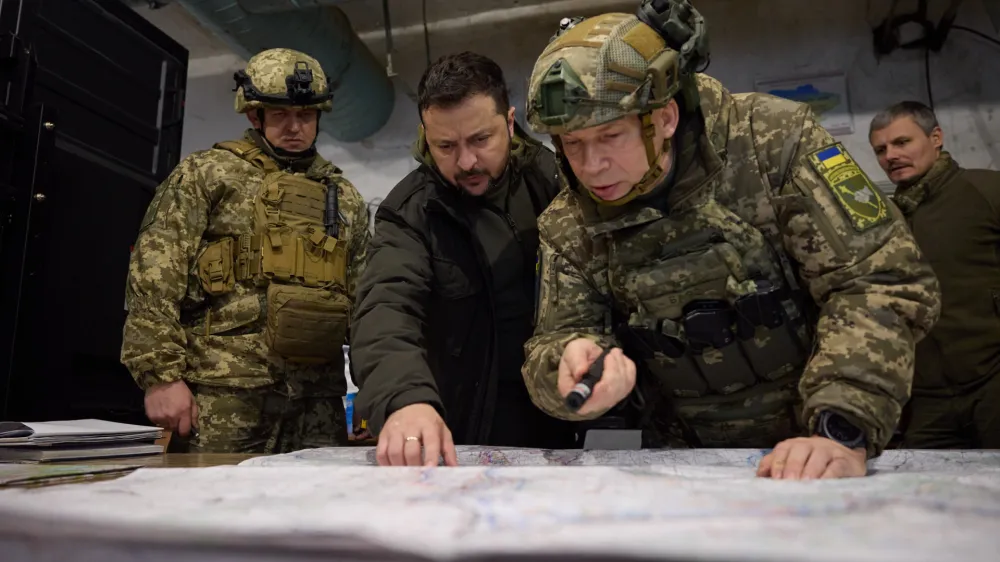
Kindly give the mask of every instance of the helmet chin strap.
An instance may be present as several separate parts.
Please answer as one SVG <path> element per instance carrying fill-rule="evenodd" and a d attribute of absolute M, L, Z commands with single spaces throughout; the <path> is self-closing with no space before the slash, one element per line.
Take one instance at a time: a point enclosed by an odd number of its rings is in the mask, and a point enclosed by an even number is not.
<path fill-rule="evenodd" d="M 658 152 L 654 146 L 655 134 L 655 127 L 652 121 L 651 112 L 646 112 L 641 115 L 642 135 L 649 168 L 642 178 L 621 198 L 610 201 L 602 199 L 588 189 L 586 191 L 595 201 L 602 205 L 613 206 L 621 206 L 640 196 L 651 192 L 659 183 L 660 178 L 664 175 L 664 170 L 660 162 L 662 155 L 671 150 L 671 139 L 665 137 Z"/>

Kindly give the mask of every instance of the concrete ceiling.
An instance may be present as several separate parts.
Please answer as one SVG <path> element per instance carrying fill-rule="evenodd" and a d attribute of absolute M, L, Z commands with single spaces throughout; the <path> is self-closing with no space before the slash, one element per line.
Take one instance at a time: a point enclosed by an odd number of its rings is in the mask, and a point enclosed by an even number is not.
<path fill-rule="evenodd" d="M 456 19 L 494 10 L 503 10 L 549 3 L 554 0 L 389 0 L 390 22 L 393 28 L 422 25 L 424 5 L 426 8 L 426 18 L 428 22 Z M 381 0 L 345 0 L 338 5 L 350 19 L 353 28 L 361 35 L 368 31 L 377 31 L 381 33 L 384 29 L 382 4 Z"/>
<path fill-rule="evenodd" d="M 611 9 L 634 10 L 635 0 L 389 0 L 390 22 L 394 36 L 422 35 L 425 14 L 430 35 L 448 35 L 450 40 L 461 40 L 461 35 L 478 33 L 485 27 L 494 27 L 498 19 L 511 20 L 535 20 L 540 24 L 554 28 L 555 24 L 562 15 L 591 15 Z M 147 0 L 126 0 L 141 15 L 187 48 L 190 60 L 233 54 L 226 44 L 198 22 L 177 2 L 171 1 L 157 9 L 149 9 Z M 382 0 L 325 0 L 341 9 L 348 16 L 353 28 L 375 53 L 384 53 L 384 33 Z"/>
<path fill-rule="evenodd" d="M 218 37 L 199 23 L 186 9 L 176 2 L 172 2 L 157 9 L 150 9 L 145 1 L 131 4 L 135 11 L 183 46 L 189 50 L 189 60 L 226 55 L 232 55 L 232 50 Z"/>

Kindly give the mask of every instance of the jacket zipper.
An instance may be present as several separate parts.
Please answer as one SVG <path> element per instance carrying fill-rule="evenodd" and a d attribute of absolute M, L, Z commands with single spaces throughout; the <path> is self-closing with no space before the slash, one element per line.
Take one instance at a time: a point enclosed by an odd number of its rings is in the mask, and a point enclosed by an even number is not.
<path fill-rule="evenodd" d="M 516 242 L 520 245 L 522 241 L 520 235 L 512 218 L 509 213 L 505 211 L 503 215 L 511 231 L 514 236 Z"/>
<path fill-rule="evenodd" d="M 481 376 L 474 386 L 473 409 L 469 418 L 469 424 L 464 437 L 464 441 L 482 445 L 487 442 L 492 431 L 492 419 L 495 409 L 495 403 L 492 408 L 487 408 L 487 404 L 490 400 L 490 386 L 494 381 L 499 379 L 498 367 L 496 330 L 494 328 L 485 377 Z M 484 258 L 480 245 L 473 239 L 473 249 L 480 272 L 483 278 L 491 320 L 495 326 L 496 310 L 492 280 L 488 264 Z M 473 232 L 464 221 L 453 213 L 451 209 L 438 199 L 433 202 L 440 209 L 443 214 L 459 224 L 468 234 L 470 238 L 474 238 Z M 474 411 L 477 403 L 480 407 L 478 412 Z M 490 418 L 487 423 L 487 412 Z M 497 399 L 494 392 L 493 400 Z"/>

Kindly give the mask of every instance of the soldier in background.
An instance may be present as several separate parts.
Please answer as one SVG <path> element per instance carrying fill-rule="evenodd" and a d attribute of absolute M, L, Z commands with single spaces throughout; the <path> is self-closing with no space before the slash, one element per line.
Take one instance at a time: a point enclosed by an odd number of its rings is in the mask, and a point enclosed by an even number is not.
<path fill-rule="evenodd" d="M 943 134 L 933 110 L 920 102 L 904 101 L 879 112 L 870 124 L 870 142 L 878 161 L 896 188 L 893 197 L 940 281 L 942 293 L 942 316 L 926 339 L 918 343 L 911 401 L 907 406 L 909 421 L 904 428 L 902 446 L 909 449 L 949 448 L 954 449 L 1000 448 L 1000 267 L 997 251 L 1000 246 L 1000 171 L 962 168 L 943 147 Z"/>
<path fill-rule="evenodd" d="M 843 147 L 820 126 L 807 105 L 760 94 L 731 94 L 717 81 L 694 70 L 708 57 L 704 21 L 687 0 L 643 2 L 637 15 L 610 13 L 567 26 L 540 55 L 529 82 L 527 118 L 533 131 L 550 134 L 569 185 L 540 217 L 540 290 L 535 336 L 528 342 L 524 376 L 534 402 L 553 416 L 576 421 L 631 410 L 639 427 L 655 426 L 663 444 L 697 447 L 775 447 L 760 463 L 759 476 L 792 479 L 865 475 L 867 459 L 880 454 L 892 435 L 911 386 L 915 345 L 932 327 L 940 308 L 938 283 L 905 226 Z M 578 412 L 570 409 L 565 398 L 600 356 L 604 374 Z"/>
<path fill-rule="evenodd" d="M 342 397 L 346 394 L 342 345 L 346 343 L 356 281 L 363 270 L 369 236 L 367 207 L 355 187 L 315 150 L 320 112 L 332 109 L 330 84 L 318 62 L 308 55 L 287 49 L 270 49 L 251 58 L 245 70 L 236 73 L 235 111 L 246 114 L 252 126 L 240 140 L 222 142 L 185 158 L 157 190 L 142 221 L 126 284 L 128 310 L 121 358 L 145 393 L 145 410 L 151 421 L 184 437 L 180 451 L 281 453 L 307 447 L 345 445 L 348 440 Z"/>

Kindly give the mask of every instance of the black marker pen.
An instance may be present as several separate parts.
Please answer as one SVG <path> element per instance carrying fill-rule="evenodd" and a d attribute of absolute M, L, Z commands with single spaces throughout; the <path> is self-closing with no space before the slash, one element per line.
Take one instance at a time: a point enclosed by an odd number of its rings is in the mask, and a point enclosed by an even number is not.
<path fill-rule="evenodd" d="M 590 366 L 587 372 L 566 397 L 566 407 L 575 413 L 592 394 L 594 386 L 599 382 L 603 375 L 604 363 L 606 357 L 611 350 L 606 348 Z"/>

